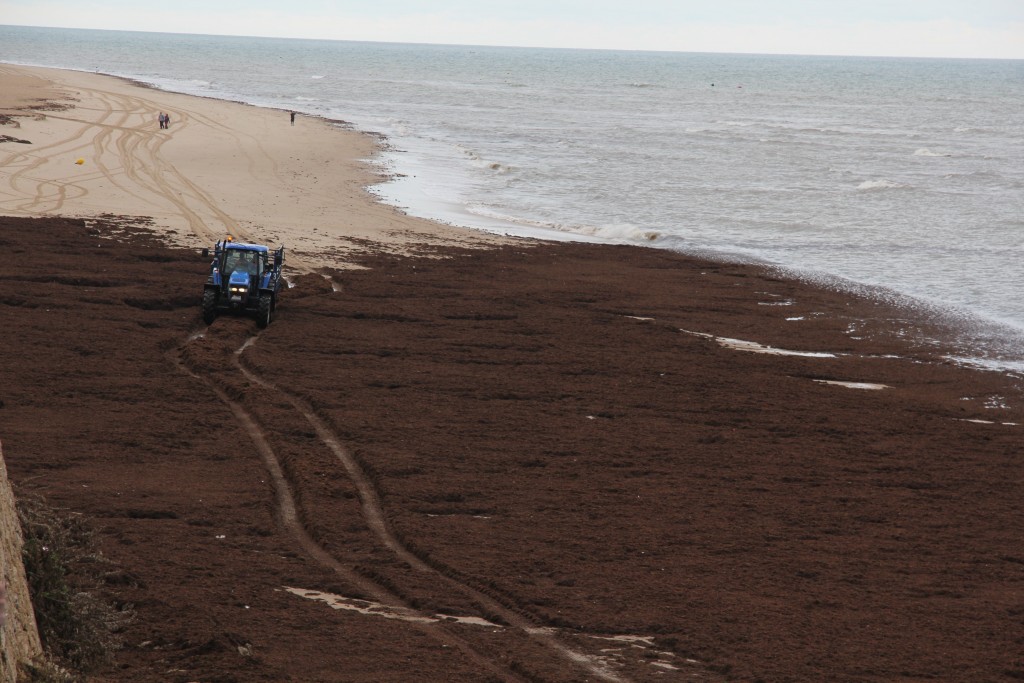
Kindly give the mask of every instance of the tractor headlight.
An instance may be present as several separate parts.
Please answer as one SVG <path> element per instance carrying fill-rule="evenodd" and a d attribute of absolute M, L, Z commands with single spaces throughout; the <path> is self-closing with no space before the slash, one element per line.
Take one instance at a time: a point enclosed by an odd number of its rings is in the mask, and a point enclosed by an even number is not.
<path fill-rule="evenodd" d="M 237 286 L 234 286 L 230 287 L 230 292 L 234 294 L 241 294 L 245 292 L 247 288 Z"/>

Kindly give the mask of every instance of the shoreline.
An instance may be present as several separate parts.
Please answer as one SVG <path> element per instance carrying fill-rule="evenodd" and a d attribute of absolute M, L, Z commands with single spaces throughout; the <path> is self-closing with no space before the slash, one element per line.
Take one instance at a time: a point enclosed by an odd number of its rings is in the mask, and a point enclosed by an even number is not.
<path fill-rule="evenodd" d="M 300 270 L 344 263 L 346 256 L 366 248 L 413 252 L 440 246 L 501 244 L 502 237 L 413 218 L 376 200 L 367 189 L 382 179 L 368 161 L 379 149 L 379 141 L 369 134 L 344 128 L 326 119 L 302 116 L 291 126 L 286 111 L 159 90 L 119 76 L 47 68 L 0 65 L 0 77 L 8 103 L 0 103 L 0 112 L 17 118 L 19 136 L 34 144 L 0 147 L 6 178 L 0 197 L 0 213 L 15 216 L 65 215 L 87 217 L 109 214 L 149 217 L 177 243 L 204 247 L 230 233 L 242 239 L 285 245 Z M 48 99 L 72 108 L 58 112 L 42 109 L 27 117 L 19 107 L 40 105 L 25 100 Z M 160 130 L 156 118 L 162 110 L 172 115 L 168 130 Z"/>
<path fill-rule="evenodd" d="M 9 60 L 139 77 L 162 89 L 348 119 L 361 130 L 385 132 L 400 151 L 381 158 L 435 197 L 453 199 L 471 211 L 608 236 L 644 237 L 642 231 L 689 252 L 693 246 L 713 245 L 728 254 L 733 248 L 796 267 L 809 265 L 927 297 L 933 296 L 1024 325 L 1024 314 L 1014 292 L 1020 276 L 1013 264 L 1013 190 L 1023 180 L 1013 164 L 1004 163 L 1017 136 L 1001 122 L 1015 122 L 1012 95 L 984 103 L 975 100 L 991 82 L 992 92 L 1013 93 L 1013 70 L 920 68 L 908 87 L 890 91 L 887 78 L 858 93 L 864 72 L 883 74 L 894 65 L 864 63 L 849 69 L 802 59 L 777 64 L 738 59 L 734 68 L 758 82 L 762 104 L 744 112 L 743 92 L 729 92 L 730 105 L 701 78 L 702 67 L 721 67 L 695 56 L 672 57 L 664 75 L 644 60 L 626 60 L 603 79 L 575 78 L 598 72 L 592 59 L 571 60 L 563 77 L 528 79 L 538 55 L 521 55 L 510 62 L 523 77 L 492 90 L 487 83 L 502 84 L 501 62 L 438 47 L 437 54 L 457 77 L 433 81 L 428 50 L 410 46 L 294 43 L 167 34 L 127 34 L 10 28 Z M 578 114 L 594 124 L 562 130 L 556 83 L 571 90 L 573 82 L 584 84 L 588 106 Z M 844 103 L 840 109 L 800 108 L 802 92 L 790 92 L 786 73 Z M 961 126 L 941 95 L 949 87 L 964 94 L 962 114 L 977 125 Z M 911 129 L 886 124 L 890 104 L 915 112 Z M 448 215 L 419 211 L 417 196 L 400 208 L 444 223 Z M 591 155 L 609 160 L 608 169 L 573 167 Z M 624 125 L 619 135 L 602 132 L 619 117 Z M 522 113 L 503 124 L 501 112 L 510 106 Z M 729 162 L 732 150 L 755 163 Z M 689 104 L 680 111 L 670 105 L 679 95 Z M 394 182 L 375 188 L 387 192 Z"/>
<path fill-rule="evenodd" d="M 386 173 L 370 160 L 387 151 L 379 134 L 353 129 L 348 122 L 300 114 L 298 121 L 304 135 L 295 140 L 296 127 L 287 125 L 287 110 L 237 101 L 171 91 L 126 76 L 48 67 L 0 65 L 0 79 L 12 69 L 50 80 L 50 97 L 59 101 L 61 91 L 95 96 L 99 84 L 118 82 L 117 92 L 138 101 L 121 133 L 126 137 L 158 133 L 155 116 L 160 106 L 188 111 L 188 103 L 208 103 L 195 111 L 211 110 L 186 121 L 188 141 L 177 139 L 181 116 L 152 151 L 138 143 L 124 155 L 127 144 L 107 138 L 107 150 L 85 158 L 82 172 L 100 160 L 111 170 L 105 174 L 106 195 L 96 185 L 105 179 L 88 178 L 79 185 L 61 166 L 75 157 L 54 149 L 43 167 L 52 171 L 38 187 L 0 195 L 0 212 L 9 215 L 77 215 L 115 213 L 149 217 L 169 231 L 169 240 L 195 247 L 206 246 L 227 234 L 287 247 L 290 267 L 305 270 L 342 264 L 365 248 L 414 253 L 444 246 L 493 245 L 523 240 L 616 244 L 620 242 L 513 227 L 503 235 L 498 227 L 467 227 L 410 215 L 373 193 L 373 188 L 386 181 Z M 659 249 L 723 263 L 736 263 L 774 269 L 783 277 L 890 302 L 896 301 L 939 332 L 933 342 L 956 348 L 953 359 L 981 370 L 1024 376 L 1024 360 L 1019 349 L 1021 330 L 1013 325 L 878 286 L 869 285 L 827 273 L 810 273 L 777 264 L 757 262 L 739 254 L 680 251 L 629 242 L 630 246 Z M 180 182 L 157 183 L 136 173 L 122 193 L 112 193 L 123 170 L 147 165 L 179 177 Z M 228 146 L 210 140 L 226 125 L 239 127 Z M 98 112 L 91 119 L 93 140 L 111 125 Z M 58 207 L 51 211 L 37 195 L 47 191 L 61 195 Z M 6 210 L 35 192 L 32 211 Z M 45 187 L 45 183 L 63 183 L 84 195 L 77 203 L 67 188 Z M 344 188 L 340 197 L 324 191 L 335 186 Z M 143 111 L 147 106 L 155 120 L 146 121 Z M 296 143 L 295 150 L 281 144 L 288 139 Z M 0 147 L 0 154 L 10 151 L 11 144 Z M 107 204 L 121 208 L 107 212 Z M 49 115 L 51 124 L 61 116 Z"/>

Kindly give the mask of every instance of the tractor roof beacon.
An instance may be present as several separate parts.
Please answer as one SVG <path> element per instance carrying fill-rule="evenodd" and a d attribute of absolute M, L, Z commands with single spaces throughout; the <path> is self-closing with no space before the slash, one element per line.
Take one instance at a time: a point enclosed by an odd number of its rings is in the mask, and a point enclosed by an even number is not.
<path fill-rule="evenodd" d="M 202 303 L 203 321 L 210 325 L 220 313 L 235 313 L 255 316 L 258 326 L 264 329 L 270 322 L 275 310 L 282 282 L 281 272 L 284 259 L 284 246 L 272 252 L 267 246 L 234 242 L 230 237 L 215 244 L 209 273 L 204 288 Z M 210 257 L 210 249 L 203 248 L 203 257 Z"/>

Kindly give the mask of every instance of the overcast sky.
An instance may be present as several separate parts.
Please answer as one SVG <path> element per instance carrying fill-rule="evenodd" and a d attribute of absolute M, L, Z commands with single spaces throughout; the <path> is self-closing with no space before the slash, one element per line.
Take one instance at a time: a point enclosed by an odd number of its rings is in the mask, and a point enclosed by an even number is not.
<path fill-rule="evenodd" d="M 0 24 L 373 41 L 687 51 L 954 57 L 990 57 L 1024 59 L 1024 0 L 422 0 L 156 0 L 0 0 Z"/>

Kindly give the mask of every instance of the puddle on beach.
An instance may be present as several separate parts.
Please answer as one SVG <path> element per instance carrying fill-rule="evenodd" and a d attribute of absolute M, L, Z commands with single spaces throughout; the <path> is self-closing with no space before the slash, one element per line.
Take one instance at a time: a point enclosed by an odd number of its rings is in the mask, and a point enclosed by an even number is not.
<path fill-rule="evenodd" d="M 654 636 L 616 635 L 614 636 L 589 636 L 595 639 L 611 641 L 632 644 L 643 644 L 643 646 L 654 646 Z"/>
<path fill-rule="evenodd" d="M 786 296 L 765 291 L 757 291 L 756 294 L 775 300 L 765 301 L 759 301 L 757 305 L 762 306 L 790 306 L 795 305 L 796 301 Z"/>
<path fill-rule="evenodd" d="M 1006 398 L 1000 395 L 992 395 L 985 397 L 963 397 L 959 400 L 967 402 L 983 401 L 983 408 L 987 410 L 1009 410 L 1011 407 Z M 979 419 L 956 418 L 960 421 L 978 424 L 993 425 L 1016 426 L 1020 426 L 1020 423 L 1007 421 Z"/>
<path fill-rule="evenodd" d="M 683 333 L 715 340 L 721 346 L 735 350 L 771 355 L 807 357 L 812 358 L 836 358 L 841 354 L 826 352 L 811 352 L 787 350 L 763 345 L 756 342 L 720 337 L 711 334 L 679 329 Z"/>
<path fill-rule="evenodd" d="M 735 350 L 771 355 L 786 356 L 793 356 L 813 358 L 836 358 L 843 354 L 827 352 L 815 352 L 797 351 L 777 348 L 750 341 L 720 337 L 711 334 L 682 329 L 680 327 L 679 331 L 690 335 L 713 339 L 723 347 Z M 654 321 L 654 318 L 641 316 L 624 315 L 625 318 L 640 321 Z M 789 305 L 793 302 L 773 302 L 762 305 Z M 789 321 L 805 320 L 802 316 L 785 319 Z"/>
<path fill-rule="evenodd" d="M 889 385 L 863 382 L 815 379 L 812 381 L 819 383 L 844 387 L 853 389 L 868 390 L 881 390 L 891 388 Z"/>
<path fill-rule="evenodd" d="M 341 286 L 335 281 L 333 279 L 330 275 L 322 275 L 323 278 L 330 282 L 332 288 L 332 292 L 341 292 L 342 290 Z"/>
<path fill-rule="evenodd" d="M 285 586 L 285 591 L 306 599 L 322 602 L 335 609 L 351 611 L 366 615 L 417 623 L 430 623 L 453 622 L 473 626 L 497 628 L 503 628 L 502 626 L 478 617 L 437 614 L 430 616 L 423 615 L 411 609 L 398 606 L 391 606 L 364 600 L 346 597 L 335 594 Z"/>
<path fill-rule="evenodd" d="M 408 608 L 388 605 L 314 590 L 283 586 L 284 591 L 305 599 L 322 602 L 334 609 L 350 611 L 365 615 L 408 622 L 429 624 L 446 623 L 457 623 L 469 626 L 503 629 L 504 627 L 479 617 L 438 614 L 427 616 Z M 604 648 L 600 657 L 568 652 L 574 660 L 604 668 L 621 666 L 627 659 L 624 653 L 630 650 L 644 651 L 643 659 L 647 664 L 665 671 L 680 670 L 679 664 L 700 665 L 700 661 L 689 658 L 680 658 L 673 653 L 656 650 L 650 652 L 655 646 L 653 636 L 621 635 L 589 635 L 585 638 L 614 642 L 622 647 Z M 530 635 L 552 636 L 558 633 L 558 629 L 550 627 L 531 627 L 523 630 Z M 603 677 L 609 680 L 620 680 L 609 671 Z"/>
<path fill-rule="evenodd" d="M 762 345 L 756 342 L 718 337 L 716 340 L 720 345 L 731 349 L 770 355 L 807 357 L 814 358 L 833 358 L 838 357 L 838 354 L 826 352 L 805 352 L 782 349 Z"/>
<path fill-rule="evenodd" d="M 552 635 L 556 633 L 557 629 L 550 627 L 528 627 L 523 630 L 528 634 L 533 635 Z"/>
<path fill-rule="evenodd" d="M 597 640 L 610 641 L 620 644 L 624 647 L 610 647 L 602 649 L 602 660 L 612 665 L 621 665 L 624 658 L 622 653 L 627 650 L 639 650 L 643 652 L 643 658 L 650 666 L 669 671 L 680 671 L 682 662 L 689 665 L 699 665 L 700 661 L 690 658 L 680 659 L 674 652 L 655 650 L 654 636 L 620 635 L 589 635 L 588 638 Z"/>
<path fill-rule="evenodd" d="M 256 343 L 257 337 L 255 336 L 250 336 L 235 352 L 235 356 L 240 356 L 247 348 Z"/>

